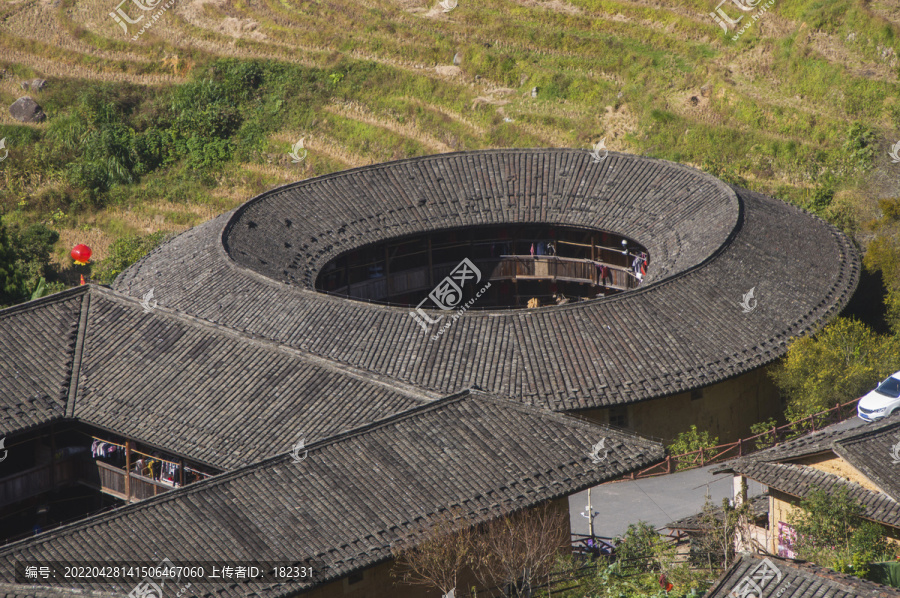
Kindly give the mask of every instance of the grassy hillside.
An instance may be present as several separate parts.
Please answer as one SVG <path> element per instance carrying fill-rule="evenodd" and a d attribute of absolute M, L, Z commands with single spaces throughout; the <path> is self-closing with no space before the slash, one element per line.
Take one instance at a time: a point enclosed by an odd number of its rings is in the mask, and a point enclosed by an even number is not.
<path fill-rule="evenodd" d="M 864 225 L 882 214 L 877 200 L 900 196 L 900 168 L 887 153 L 900 138 L 900 6 L 889 0 L 778 0 L 753 23 L 751 11 L 741 22 L 753 24 L 736 42 L 708 15 L 717 5 L 711 0 L 619 1 L 597 0 L 462 0 L 449 13 L 423 0 L 177 0 L 144 34 L 136 35 L 155 11 L 142 12 L 130 1 L 120 6 L 130 18 L 145 17 L 126 31 L 110 16 L 117 0 L 0 0 L 0 101 L 6 106 L 27 93 L 40 103 L 49 118 L 41 124 L 21 125 L 2 110 L 0 128 L 10 154 L 0 165 L 0 210 L 8 226 L 42 222 L 61 233 L 54 253 L 63 277 L 69 269 L 68 250 L 78 241 L 93 246 L 96 260 L 106 258 L 111 242 L 128 236 L 185 230 L 277 184 L 380 161 L 449 151 L 497 147 L 589 147 L 604 137 L 608 148 L 682 162 L 813 210 L 857 236 L 863 245 L 888 229 Z M 302 137 L 308 156 L 293 164 L 288 150 Z M 35 78 L 47 79 L 44 90 L 24 92 L 18 83 Z M 722 8 L 734 18 L 741 13 L 730 3 Z"/>

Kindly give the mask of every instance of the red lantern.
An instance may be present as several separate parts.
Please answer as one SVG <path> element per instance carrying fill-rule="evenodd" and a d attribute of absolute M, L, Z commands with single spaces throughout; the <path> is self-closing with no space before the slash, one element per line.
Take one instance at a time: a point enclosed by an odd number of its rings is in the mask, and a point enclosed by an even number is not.
<path fill-rule="evenodd" d="M 71 250 L 71 255 L 76 265 L 86 265 L 90 260 L 92 253 L 91 248 L 83 244 L 78 244 Z"/>

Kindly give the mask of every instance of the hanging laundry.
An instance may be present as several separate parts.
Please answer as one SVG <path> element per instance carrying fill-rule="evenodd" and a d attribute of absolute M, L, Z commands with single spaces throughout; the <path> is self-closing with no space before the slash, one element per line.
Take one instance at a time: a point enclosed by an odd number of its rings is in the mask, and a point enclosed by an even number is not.
<path fill-rule="evenodd" d="M 535 247 L 534 243 L 531 244 L 530 253 L 533 258 L 535 255 Z"/>

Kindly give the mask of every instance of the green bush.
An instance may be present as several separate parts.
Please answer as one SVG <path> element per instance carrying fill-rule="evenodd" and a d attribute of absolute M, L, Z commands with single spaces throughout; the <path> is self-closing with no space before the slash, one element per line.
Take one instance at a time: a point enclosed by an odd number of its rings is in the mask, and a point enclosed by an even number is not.
<path fill-rule="evenodd" d="M 58 233 L 41 224 L 34 224 L 23 229 L 15 227 L 7 227 L 0 221 L 0 308 L 29 300 L 38 288 L 41 282 L 48 273 L 50 253 L 53 245 L 59 238 Z"/>
<path fill-rule="evenodd" d="M 850 126 L 847 132 L 845 144 L 843 149 L 847 153 L 846 157 L 852 166 L 864 170 L 871 168 L 876 148 L 876 134 L 872 129 L 859 122 L 854 122 Z"/>
<path fill-rule="evenodd" d="M 718 437 L 710 438 L 708 431 L 699 431 L 696 425 L 691 425 L 690 430 L 678 434 L 675 439 L 668 447 L 668 453 L 673 456 L 682 455 L 703 449 L 710 449 L 703 451 L 702 459 L 699 453 L 680 458 L 677 463 L 677 470 L 682 470 L 697 466 L 716 456 L 719 452 L 711 448 L 718 445 Z"/>
<path fill-rule="evenodd" d="M 900 349 L 891 337 L 877 334 L 863 323 L 853 319 L 837 318 L 813 337 L 802 337 L 792 342 L 786 355 L 777 367 L 770 374 L 775 383 L 788 399 L 787 417 L 792 422 L 862 396 L 880 380 L 897 370 L 900 365 Z"/>
<path fill-rule="evenodd" d="M 109 256 L 100 263 L 92 272 L 91 276 L 94 280 L 108 284 L 112 283 L 117 276 L 128 267 L 139 260 L 167 239 L 167 233 L 161 231 L 146 236 L 132 235 L 117 240 L 110 246 Z"/>
<path fill-rule="evenodd" d="M 629 525 L 624 536 L 616 540 L 616 559 L 621 569 L 645 573 L 663 571 L 674 556 L 674 546 L 664 540 L 652 525 L 645 521 L 641 521 L 636 524 Z"/>
<path fill-rule="evenodd" d="M 799 557 L 840 572 L 850 572 L 859 577 L 865 576 L 871 563 L 892 556 L 883 528 L 877 524 L 861 519 L 865 508 L 855 499 L 850 497 L 848 488 L 843 486 L 835 490 L 827 491 L 816 488 L 804 499 L 800 501 L 799 508 L 789 515 L 789 522 L 797 533 L 797 541 L 794 546 Z"/>
<path fill-rule="evenodd" d="M 775 445 L 776 441 L 775 435 L 772 431 L 777 425 L 777 420 L 770 418 L 768 420 L 752 424 L 750 428 L 753 435 L 763 434 L 755 440 L 756 450 L 762 450 Z"/>

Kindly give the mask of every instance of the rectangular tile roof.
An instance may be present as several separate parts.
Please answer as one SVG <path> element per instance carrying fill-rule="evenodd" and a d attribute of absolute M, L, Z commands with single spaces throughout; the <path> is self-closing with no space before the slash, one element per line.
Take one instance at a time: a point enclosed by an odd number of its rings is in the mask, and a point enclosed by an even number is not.
<path fill-rule="evenodd" d="M 744 554 L 725 572 L 708 592 L 705 598 L 732 598 L 736 596 L 762 595 L 759 598 L 799 598 L 895 598 L 900 596 L 900 590 L 840 573 L 805 562 L 779 558 L 772 556 L 764 557 L 757 555 Z M 750 593 L 743 593 L 746 588 Z"/>
<path fill-rule="evenodd" d="M 69 383 L 78 343 L 78 334 L 85 289 L 75 289 L 0 311 L 0 438 L 13 431 L 26 430 L 64 417 L 69 394 Z"/>
<path fill-rule="evenodd" d="M 168 557 L 171 561 L 241 559 L 251 560 L 314 559 L 320 563 L 322 573 L 315 583 L 323 583 L 390 558 L 392 545 L 401 538 L 415 540 L 429 520 L 444 509 L 459 509 L 467 526 L 496 516 L 503 510 L 516 510 L 568 495 L 663 459 L 664 451 L 660 444 L 574 418 L 525 406 L 473 391 L 438 401 L 308 446 L 308 456 L 298 463 L 285 455 L 263 461 L 0 549 L 0 581 L 11 582 L 16 560 L 102 560 L 112 557 L 155 562 Z M 315 585 L 296 583 L 266 586 L 256 582 L 201 586 L 218 596 L 284 596 Z M 605 437 L 606 459 L 594 464 L 589 449 Z M 129 588 L 83 583 L 76 587 L 118 592 Z"/>
<path fill-rule="evenodd" d="M 733 468 L 737 472 L 770 487 L 795 497 L 805 498 L 816 488 L 829 492 L 835 491 L 842 486 L 849 490 L 849 496 L 855 499 L 865 507 L 863 516 L 868 519 L 900 528 L 900 505 L 886 494 L 872 491 L 838 476 L 804 465 L 755 461 L 747 461 Z"/>

